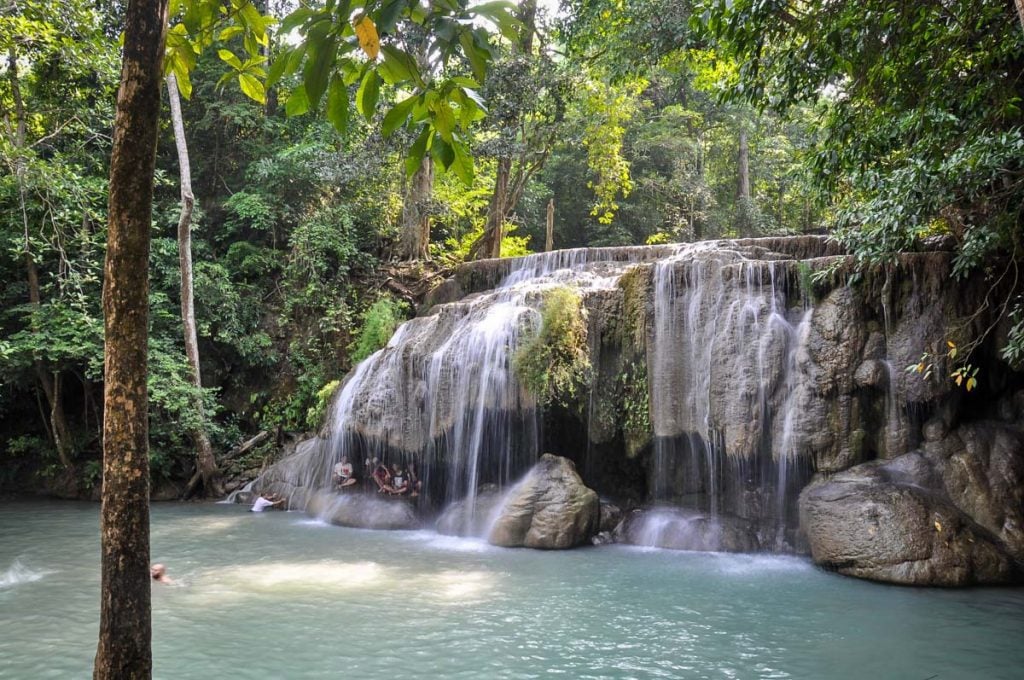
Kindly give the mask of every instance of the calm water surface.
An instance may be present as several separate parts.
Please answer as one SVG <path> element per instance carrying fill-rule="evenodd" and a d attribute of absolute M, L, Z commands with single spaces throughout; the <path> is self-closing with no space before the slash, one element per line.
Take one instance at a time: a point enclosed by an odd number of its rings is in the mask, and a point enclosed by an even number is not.
<path fill-rule="evenodd" d="M 1024 590 L 918 590 L 875 585 L 823 573 L 802 559 L 656 551 L 614 547 L 554 553 L 502 549 L 425 532 L 369 532 L 321 525 L 298 513 L 249 513 L 239 506 L 168 504 L 153 506 L 153 559 L 167 564 L 178 585 L 153 587 L 154 670 L 156 678 L 550 678 L 744 678 L 994 680 L 1024 678 Z M 98 506 L 90 504 L 33 502 L 0 504 L 0 678 L 90 678 L 98 623 Z"/>

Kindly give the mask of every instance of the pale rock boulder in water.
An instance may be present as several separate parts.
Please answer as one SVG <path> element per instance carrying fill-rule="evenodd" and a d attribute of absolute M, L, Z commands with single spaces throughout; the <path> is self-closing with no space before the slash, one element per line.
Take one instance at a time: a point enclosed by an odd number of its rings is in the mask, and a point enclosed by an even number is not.
<path fill-rule="evenodd" d="M 742 518 L 727 516 L 712 517 L 692 510 L 670 507 L 657 507 L 652 509 L 632 511 L 616 528 L 614 534 L 618 542 L 632 545 L 676 550 L 695 551 L 754 552 L 760 547 L 755 524 Z"/>
<path fill-rule="evenodd" d="M 488 541 L 492 544 L 505 547 L 524 547 L 544 549 L 566 549 L 588 542 L 598 529 L 600 510 L 598 494 L 584 485 L 571 460 L 545 453 L 524 478 L 509 491 L 490 531 Z"/>
<path fill-rule="evenodd" d="M 346 527 L 385 530 L 401 530 L 418 528 L 420 523 L 412 505 L 404 499 L 386 498 L 374 494 L 318 492 L 311 497 L 306 507 L 307 513 L 329 523 Z"/>

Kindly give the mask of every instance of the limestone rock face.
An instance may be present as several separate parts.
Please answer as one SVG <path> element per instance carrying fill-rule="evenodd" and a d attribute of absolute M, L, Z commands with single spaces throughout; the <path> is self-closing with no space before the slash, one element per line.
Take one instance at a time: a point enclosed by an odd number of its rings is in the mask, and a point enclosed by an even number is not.
<path fill-rule="evenodd" d="M 538 462 L 506 496 L 488 535 L 488 540 L 491 544 L 507 547 L 524 547 L 544 549 L 560 549 L 569 548 L 588 542 L 597 531 L 599 523 L 599 500 L 596 493 L 584 485 L 571 460 L 545 453 Z"/>
<path fill-rule="evenodd" d="M 938 473 L 923 455 L 911 453 L 888 462 L 874 462 L 858 466 L 805 489 L 800 496 L 801 525 L 806 533 L 814 562 L 844 574 L 868 579 L 908 585 L 953 586 L 1009 583 L 1014 577 L 1014 561 L 998 538 L 955 506 L 941 490 L 936 490 Z"/>
<path fill-rule="evenodd" d="M 960 447 L 944 462 L 942 476 L 943 486 L 954 504 L 979 524 L 998 536 L 1017 560 L 1024 563 L 1024 433 L 1018 428 L 994 422 L 980 422 L 966 425 L 957 430 L 954 442 Z"/>
<path fill-rule="evenodd" d="M 712 517 L 692 511 L 678 508 L 655 508 L 647 510 L 638 510 L 629 514 L 614 531 L 617 542 L 640 546 L 655 547 L 676 550 L 738 552 L 755 552 L 760 547 L 755 524 L 742 518 L 727 516 Z"/>
<path fill-rule="evenodd" d="M 376 494 L 365 494 L 357 491 L 339 493 L 321 492 L 314 494 L 306 507 L 307 513 L 324 521 L 340 526 L 369 529 L 380 529 L 393 530 L 418 528 L 420 523 L 411 503 L 404 499 L 382 497 Z"/>

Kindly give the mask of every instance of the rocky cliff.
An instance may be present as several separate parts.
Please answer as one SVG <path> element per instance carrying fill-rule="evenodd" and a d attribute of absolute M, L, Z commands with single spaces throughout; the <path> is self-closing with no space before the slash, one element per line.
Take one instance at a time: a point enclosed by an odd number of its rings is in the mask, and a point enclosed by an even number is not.
<path fill-rule="evenodd" d="M 682 509 L 673 526 L 700 527 L 700 547 L 728 528 L 738 549 L 810 551 L 818 562 L 852 575 L 909 583 L 957 584 L 1013 580 L 1021 556 L 1022 377 L 996 358 L 1001 329 L 990 307 L 1013 292 L 982 277 L 954 282 L 948 252 L 905 254 L 890 265 L 865 271 L 823 237 L 705 242 L 680 246 L 578 250 L 464 265 L 452 279 L 434 291 L 421 315 L 401 327 L 388 346 L 355 369 L 338 394 L 314 464 L 289 472 L 288 483 L 327 486 L 329 464 L 343 454 L 354 460 L 401 459 L 420 464 L 428 508 L 474 497 L 482 484 L 510 485 L 548 449 L 573 460 L 587 486 L 626 505 Z M 541 399 L 529 389 L 511 357 L 554 313 L 545 306 L 551 291 L 566 286 L 579 293 L 586 327 L 587 370 L 553 399 Z M 969 393 L 950 379 L 953 346 L 977 369 L 978 386 Z M 645 536 L 643 514 L 632 514 L 619 536 Z M 908 454 L 920 461 L 913 475 L 891 472 Z M 951 577 L 954 564 L 969 565 Z"/>

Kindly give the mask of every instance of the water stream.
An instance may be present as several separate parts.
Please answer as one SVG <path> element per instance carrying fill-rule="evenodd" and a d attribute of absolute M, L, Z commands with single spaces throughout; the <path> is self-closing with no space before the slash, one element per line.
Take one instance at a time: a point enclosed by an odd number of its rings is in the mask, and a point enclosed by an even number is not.
<path fill-rule="evenodd" d="M 427 532 L 371 532 L 323 525 L 298 512 L 247 513 L 240 505 L 161 504 L 153 506 L 153 559 L 165 563 L 178 585 L 153 587 L 155 678 L 357 678 L 368 680 L 406 678 L 770 678 L 1004 680 L 1019 678 L 1024 662 L 1024 591 L 1017 589 L 955 591 L 885 587 L 826 574 L 798 557 L 680 552 L 618 547 L 560 552 L 507 550 Z M 27 502 L 0 505 L 0 678 L 90 678 L 97 631 L 99 575 L 98 505 Z"/>

